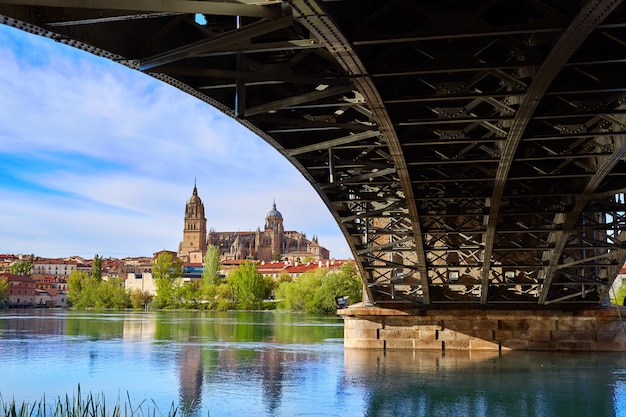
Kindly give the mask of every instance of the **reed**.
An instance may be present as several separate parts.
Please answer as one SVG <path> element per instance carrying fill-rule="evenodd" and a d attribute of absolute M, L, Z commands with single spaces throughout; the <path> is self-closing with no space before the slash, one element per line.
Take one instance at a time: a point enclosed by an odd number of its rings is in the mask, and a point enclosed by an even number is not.
<path fill-rule="evenodd" d="M 7 402 L 0 394 L 0 417 L 178 417 L 188 417 L 191 413 L 185 406 L 181 412 L 173 403 L 167 413 L 163 414 L 156 404 L 143 401 L 137 405 L 133 404 L 128 393 L 126 399 L 123 403 L 118 399 L 112 406 L 107 405 L 104 394 L 96 395 L 92 393 L 82 394 L 79 386 L 77 392 L 71 395 L 66 394 L 65 397 L 59 397 L 50 403 L 45 397 L 32 403 L 28 402 L 17 402 L 13 399 Z"/>

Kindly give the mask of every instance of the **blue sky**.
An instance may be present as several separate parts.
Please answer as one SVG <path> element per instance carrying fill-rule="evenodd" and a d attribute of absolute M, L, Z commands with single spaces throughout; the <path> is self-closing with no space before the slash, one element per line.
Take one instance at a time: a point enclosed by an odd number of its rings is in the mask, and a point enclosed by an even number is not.
<path fill-rule="evenodd" d="M 261 227 L 274 200 L 283 216 L 286 230 L 305 232 L 309 238 L 317 234 L 321 245 L 331 250 L 331 257 L 343 259 L 352 257 L 338 226 L 311 186 L 292 165 L 261 139 L 210 106 L 148 76 L 64 45 L 0 25 L 0 253 L 28 253 L 48 257 L 81 256 L 91 258 L 96 254 L 107 257 L 148 256 L 161 249 L 176 250 L 182 235 L 184 209 L 196 179 L 199 195 L 204 201 L 208 227 L 220 231 L 249 231 Z"/>

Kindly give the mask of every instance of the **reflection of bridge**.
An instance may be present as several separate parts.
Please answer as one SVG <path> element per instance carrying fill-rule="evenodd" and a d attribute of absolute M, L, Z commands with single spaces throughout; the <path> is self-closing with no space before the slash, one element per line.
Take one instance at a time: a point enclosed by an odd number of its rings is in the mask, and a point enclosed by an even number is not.
<path fill-rule="evenodd" d="M 471 304 L 572 305 L 583 308 L 608 302 L 608 290 L 625 259 L 624 196 L 626 192 L 626 120 L 623 102 L 626 98 L 626 8 L 617 0 L 384 1 L 258 0 L 223 1 L 67 0 L 0 0 L 0 22 L 54 39 L 135 68 L 204 100 L 253 130 L 285 156 L 312 183 L 333 214 L 350 245 L 365 280 L 370 303 L 422 306 L 454 303 L 458 309 Z"/>
<path fill-rule="evenodd" d="M 359 349 L 344 351 L 345 362 L 342 387 L 363 387 L 367 401 L 365 415 L 401 415 L 496 416 L 523 417 L 530 415 L 573 416 L 599 415 L 616 417 L 623 414 L 623 402 L 615 398 L 623 398 L 623 379 L 615 369 L 621 367 L 623 362 L 622 355 L 591 354 L 564 356 L 553 353 L 513 352 L 502 354 L 495 352 L 412 352 L 402 351 L 386 352 Z M 389 375 L 393 375 L 393 384 L 389 383 Z"/>

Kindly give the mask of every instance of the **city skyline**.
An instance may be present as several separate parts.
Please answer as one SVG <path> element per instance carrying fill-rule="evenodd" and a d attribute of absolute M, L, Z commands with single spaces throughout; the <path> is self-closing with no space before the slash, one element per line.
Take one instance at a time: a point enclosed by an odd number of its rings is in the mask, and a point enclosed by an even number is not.
<path fill-rule="evenodd" d="M 332 258 L 343 259 L 352 257 L 344 238 L 328 210 L 313 188 L 288 161 L 261 139 L 233 120 L 210 106 L 150 77 L 109 61 L 52 41 L 0 25 L 0 155 L 0 214 L 1 222 L 0 253 L 31 253 L 46 257 L 80 256 L 91 259 L 95 254 L 105 257 L 147 256 L 160 250 L 176 250 L 182 237 L 185 203 L 191 195 L 195 181 L 206 208 L 207 229 L 249 231 L 261 226 L 274 201 L 284 217 L 286 229 L 317 236 L 321 245 L 329 249 Z"/>

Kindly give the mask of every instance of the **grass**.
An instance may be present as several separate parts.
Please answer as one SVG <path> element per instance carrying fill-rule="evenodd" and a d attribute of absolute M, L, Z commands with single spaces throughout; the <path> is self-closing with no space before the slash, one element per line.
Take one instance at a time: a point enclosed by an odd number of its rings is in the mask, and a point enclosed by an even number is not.
<path fill-rule="evenodd" d="M 5 401 L 0 394 L 0 417 L 177 417 L 188 417 L 190 413 L 189 407 L 185 407 L 182 412 L 173 403 L 167 414 L 163 414 L 154 403 L 151 405 L 144 400 L 138 406 L 133 405 L 127 393 L 127 401 L 122 404 L 119 399 L 111 408 L 107 406 L 104 395 L 82 394 L 79 385 L 77 393 L 70 396 L 60 397 L 49 403 L 45 397 L 33 403 L 25 402 L 17 403 L 14 399 L 10 401 Z"/>

